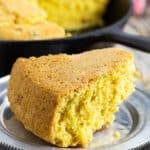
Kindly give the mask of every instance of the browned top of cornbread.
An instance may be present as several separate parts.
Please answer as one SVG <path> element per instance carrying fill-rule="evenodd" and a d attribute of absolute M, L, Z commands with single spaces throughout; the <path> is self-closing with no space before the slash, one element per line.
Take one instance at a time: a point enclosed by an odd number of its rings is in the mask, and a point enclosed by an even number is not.
<path fill-rule="evenodd" d="M 54 55 L 42 56 L 38 58 L 34 57 L 30 57 L 29 59 L 23 58 L 19 58 L 16 62 L 14 66 L 15 68 L 16 66 L 19 71 L 22 71 L 27 78 L 30 78 L 31 81 L 46 90 L 48 90 L 54 94 L 59 95 L 67 94 L 68 92 L 76 90 L 89 84 L 89 83 L 106 74 L 113 70 L 114 68 L 120 64 L 124 63 L 125 64 L 129 62 L 129 61 L 133 59 L 133 57 L 131 53 L 117 48 L 107 48 L 109 49 L 95 50 L 91 51 L 82 53 L 80 54 L 70 55 L 64 54 Z"/>

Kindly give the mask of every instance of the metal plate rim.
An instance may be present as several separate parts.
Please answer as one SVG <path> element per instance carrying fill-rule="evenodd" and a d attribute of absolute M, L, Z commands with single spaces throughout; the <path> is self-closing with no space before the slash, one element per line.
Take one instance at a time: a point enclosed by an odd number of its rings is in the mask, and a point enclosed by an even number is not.
<path fill-rule="evenodd" d="M 144 126 L 144 131 L 143 129 L 142 133 L 145 134 L 145 138 L 141 140 L 141 143 L 135 143 L 135 142 L 134 138 L 131 138 L 130 141 L 126 141 L 121 144 L 123 150 L 125 146 L 125 149 L 129 148 L 130 149 L 134 148 L 139 147 L 142 145 L 143 145 L 148 142 L 150 142 L 150 133 L 146 131 L 150 131 L 150 117 L 148 118 L 146 118 L 146 126 Z M 36 150 L 40 149 L 42 148 L 41 147 L 36 148 L 34 144 L 29 147 L 29 145 L 20 141 L 15 142 L 12 138 L 7 136 L 5 133 L 1 132 L 1 126 L 0 127 L 0 133 L 1 133 L 0 140 L 0 144 L 4 144 L 9 146 L 12 147 L 19 149 L 30 149 L 28 150 L 33 149 L 31 150 L 38 149 Z M 5 95 L 7 91 L 7 88 L 6 90 L 8 80 L 9 80 L 10 76 L 8 75 L 2 78 L 0 78 L 0 86 L 1 87 L 1 85 L 6 86 L 6 87 L 0 88 L 1 90 L 2 89 L 4 89 L 0 91 L 0 110 L 1 112 L 1 107 L 3 104 L 3 102 L 1 103 L 2 100 L 1 97 Z M 139 89 L 138 87 L 138 91 L 142 93 L 144 95 L 142 95 L 145 99 L 146 103 L 150 106 L 150 96 L 143 92 L 145 91 L 140 87 Z M 53 147 L 55 148 L 49 147 L 50 149 L 55 150 L 60 148 Z M 139 138 L 143 138 L 142 134 L 141 136 L 137 139 L 135 139 L 139 141 L 140 140 Z M 117 147 L 116 145 L 115 150 L 119 149 L 118 150 L 121 148 L 118 146 Z M 150 113 L 150 110 L 145 110 L 148 111 L 144 113 Z M 42 147 L 43 150 L 46 149 L 48 148 L 45 148 L 43 149 L 43 147 Z M 75 149 L 79 149 L 77 148 L 72 148 Z M 100 148 L 96 148 L 94 149 L 98 149 Z M 111 149 L 112 148 L 108 149 L 111 150 Z M 103 148 L 106 149 L 108 148 Z M 148 101 L 149 99 L 149 103 Z M 144 103 L 143 105 L 145 105 Z M 131 144 L 132 142 L 132 146 Z M 113 148 L 112 150 L 114 150 Z"/>

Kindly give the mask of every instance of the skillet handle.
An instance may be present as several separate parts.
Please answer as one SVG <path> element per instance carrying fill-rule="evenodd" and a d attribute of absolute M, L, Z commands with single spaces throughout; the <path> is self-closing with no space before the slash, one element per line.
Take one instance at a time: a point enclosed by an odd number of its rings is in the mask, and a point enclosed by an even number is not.
<path fill-rule="evenodd" d="M 104 39 L 108 41 L 115 42 L 126 45 L 127 46 L 129 46 L 140 50 L 146 52 L 150 52 L 150 37 L 145 37 L 136 35 L 132 35 L 127 33 L 125 33 L 119 29 L 114 29 L 112 30 L 113 29 L 109 30 L 104 34 Z"/>

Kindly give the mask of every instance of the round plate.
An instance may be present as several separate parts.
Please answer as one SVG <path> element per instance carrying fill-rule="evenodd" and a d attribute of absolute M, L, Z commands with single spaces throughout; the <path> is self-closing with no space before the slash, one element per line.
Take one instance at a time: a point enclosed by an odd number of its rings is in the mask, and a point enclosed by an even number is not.
<path fill-rule="evenodd" d="M 94 134 L 93 140 L 87 149 L 108 150 L 125 150 L 134 148 L 139 147 L 149 142 L 150 138 L 150 115 L 146 115 L 150 113 L 150 100 L 149 96 L 137 87 L 133 95 L 128 98 L 120 107 L 119 112 L 116 113 L 116 118 L 114 122 L 111 126 L 106 129 L 99 131 Z M 56 150 L 60 148 L 51 145 L 45 142 L 34 135 L 30 132 L 26 130 L 20 122 L 16 119 L 11 110 L 9 104 L 7 97 L 7 85 L 9 78 L 9 76 L 0 79 L 0 143 L 3 145 L 7 145 L 12 148 L 20 149 L 35 150 Z M 79 148 L 67 148 L 70 149 L 81 149 Z"/>

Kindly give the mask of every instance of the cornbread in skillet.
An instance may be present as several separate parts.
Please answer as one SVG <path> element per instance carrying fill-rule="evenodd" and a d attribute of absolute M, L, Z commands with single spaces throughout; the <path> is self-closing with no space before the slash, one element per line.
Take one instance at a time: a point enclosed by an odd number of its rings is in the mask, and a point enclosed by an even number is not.
<path fill-rule="evenodd" d="M 57 24 L 47 20 L 47 15 L 45 11 L 39 7 L 37 2 L 32 0 L 0 0 L 0 39 L 7 40 L 30 40 L 41 39 L 58 38 L 63 37 L 65 36 L 65 32 L 63 28 Z"/>
<path fill-rule="evenodd" d="M 70 35 L 69 31 L 77 31 L 93 27 L 100 26 L 104 25 L 103 16 L 105 12 L 107 6 L 110 0 L 83 0 L 85 1 L 77 0 L 72 1 L 68 0 L 0 0 L 0 39 L 7 40 L 31 40 L 42 39 L 57 38 L 64 37 Z M 67 33 L 65 34 L 66 29 Z"/>
<path fill-rule="evenodd" d="M 48 15 L 48 20 L 55 22 L 60 25 L 64 27 L 67 30 L 81 30 L 87 28 L 89 28 L 95 26 L 101 26 L 104 24 L 103 20 L 103 16 L 106 10 L 106 8 L 109 2 L 109 0 L 83 0 L 85 1 L 79 0 L 72 0 L 74 1 L 66 0 L 38 0 L 39 6 L 45 10 L 45 11 Z"/>
<path fill-rule="evenodd" d="M 8 94 L 11 108 L 18 119 L 22 122 L 26 129 L 48 142 L 61 147 L 78 146 L 87 146 L 91 141 L 94 132 L 112 123 L 114 119 L 114 114 L 118 109 L 118 105 L 134 91 L 134 85 L 133 83 L 135 68 L 133 60 L 133 55 L 129 52 L 115 48 L 107 48 L 109 49 L 95 50 L 73 55 L 69 55 L 65 54 L 42 56 L 38 58 L 34 57 L 30 57 L 29 59 L 23 58 L 19 58 L 14 65 L 11 74 L 11 78 L 9 83 Z"/>

